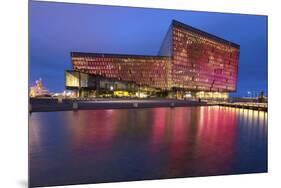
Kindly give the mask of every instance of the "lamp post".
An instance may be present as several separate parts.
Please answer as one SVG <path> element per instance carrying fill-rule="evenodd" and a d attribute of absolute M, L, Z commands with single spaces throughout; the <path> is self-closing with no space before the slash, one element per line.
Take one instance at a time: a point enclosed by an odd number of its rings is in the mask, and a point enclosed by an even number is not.
<path fill-rule="evenodd" d="M 251 96 L 251 92 L 249 91 L 247 92 L 249 99 Z"/>

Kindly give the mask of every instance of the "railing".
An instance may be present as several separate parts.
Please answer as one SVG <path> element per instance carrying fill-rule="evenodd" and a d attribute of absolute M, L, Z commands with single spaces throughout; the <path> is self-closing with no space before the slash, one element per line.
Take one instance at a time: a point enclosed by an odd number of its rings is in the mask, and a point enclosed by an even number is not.
<path fill-rule="evenodd" d="M 268 104 L 266 103 L 262 103 L 246 102 L 237 102 L 233 103 L 225 102 L 211 102 L 207 104 L 210 104 L 222 106 L 225 106 L 239 108 L 251 109 L 256 110 L 267 111 L 268 109 Z"/>

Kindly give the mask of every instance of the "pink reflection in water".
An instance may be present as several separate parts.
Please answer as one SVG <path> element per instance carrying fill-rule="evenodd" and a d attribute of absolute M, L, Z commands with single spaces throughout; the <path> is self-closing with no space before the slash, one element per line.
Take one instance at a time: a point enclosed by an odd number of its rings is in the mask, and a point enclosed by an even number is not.
<path fill-rule="evenodd" d="M 120 119 L 121 114 L 117 111 L 109 110 L 97 110 L 95 111 L 86 111 L 88 112 L 83 111 L 73 112 L 69 113 L 69 116 L 73 116 L 73 118 L 69 117 L 66 117 L 71 128 L 71 132 L 73 137 L 73 141 L 74 147 L 81 148 L 85 146 L 93 145 L 98 145 L 100 146 L 104 144 L 109 146 L 113 142 L 115 137 L 118 132 L 117 131 Z"/>
<path fill-rule="evenodd" d="M 232 160 L 235 150 L 234 144 L 236 137 L 237 129 L 236 122 L 236 113 L 232 109 L 226 108 L 222 108 L 216 107 L 211 110 L 206 108 L 200 112 L 200 117 L 203 117 L 200 127 L 201 127 L 199 135 L 197 139 L 199 153 L 198 158 L 204 159 L 197 162 L 197 166 L 202 170 L 204 166 L 204 172 L 200 171 L 199 173 L 206 174 L 211 173 L 219 173 L 220 171 L 227 172 L 231 169 L 232 165 Z"/>
<path fill-rule="evenodd" d="M 152 109 L 152 113 L 154 114 L 152 122 L 152 131 L 150 143 L 152 147 L 152 150 L 157 150 L 158 148 L 158 144 L 159 144 L 163 143 L 167 126 L 168 125 L 170 120 L 170 115 L 168 110 L 164 108 L 154 108 L 156 109 Z"/>
<path fill-rule="evenodd" d="M 111 110 L 89 110 L 73 112 L 33 113 L 30 118 L 29 140 L 30 154 L 30 172 L 32 185 L 41 186 L 66 184 L 71 183 L 92 183 L 114 181 L 121 181 L 164 178 L 197 176 L 255 172 L 264 172 L 267 168 L 267 113 L 218 107 L 191 107 L 189 108 L 165 108 L 143 109 Z"/>

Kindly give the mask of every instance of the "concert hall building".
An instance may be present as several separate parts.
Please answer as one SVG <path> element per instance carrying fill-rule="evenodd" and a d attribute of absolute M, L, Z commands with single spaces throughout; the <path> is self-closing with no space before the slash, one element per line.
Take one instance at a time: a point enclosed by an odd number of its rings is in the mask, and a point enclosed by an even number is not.
<path fill-rule="evenodd" d="M 75 91 L 78 97 L 103 97 L 107 96 L 114 97 L 148 97 L 191 98 L 217 98 L 224 99 L 228 97 L 228 92 L 236 92 L 236 87 L 240 46 L 239 45 L 203 31 L 177 21 L 173 20 L 163 41 L 157 56 L 136 55 L 90 53 L 76 52 L 71 52 L 71 59 L 73 70 L 66 71 L 65 76 L 65 82 L 66 88 Z"/>

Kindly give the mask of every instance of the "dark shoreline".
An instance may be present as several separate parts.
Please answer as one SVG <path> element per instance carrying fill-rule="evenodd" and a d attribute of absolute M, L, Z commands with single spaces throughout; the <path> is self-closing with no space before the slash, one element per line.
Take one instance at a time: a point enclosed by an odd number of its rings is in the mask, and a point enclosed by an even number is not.
<path fill-rule="evenodd" d="M 67 99 L 62 101 L 62 103 L 58 103 L 58 99 L 30 99 L 29 112 L 42 112 L 61 111 L 78 110 L 101 109 L 127 109 L 146 108 L 169 107 L 187 107 L 206 106 L 215 105 L 213 104 L 207 104 L 207 102 L 192 101 L 186 100 L 159 99 L 154 99 L 136 100 L 132 99 L 128 100 L 121 99 L 99 100 L 69 100 Z"/>
<path fill-rule="evenodd" d="M 30 98 L 29 111 L 30 113 L 35 112 L 49 112 L 56 111 L 87 110 L 110 109 L 128 109 L 151 108 L 155 108 L 164 107 L 168 108 L 179 107 L 187 107 L 210 106 L 217 106 L 237 108 L 248 109 L 262 111 L 268 112 L 267 103 L 257 103 L 237 102 L 215 101 L 211 102 L 194 100 L 186 100 L 164 99 L 115 99 L 117 98 L 107 99 L 78 100 L 70 99 L 64 99 L 60 104 L 57 99 L 45 98 Z"/>

